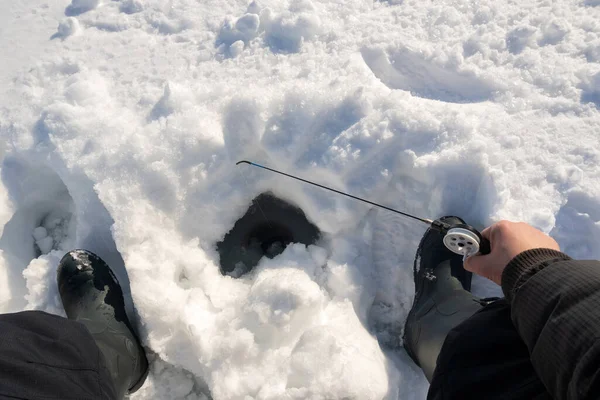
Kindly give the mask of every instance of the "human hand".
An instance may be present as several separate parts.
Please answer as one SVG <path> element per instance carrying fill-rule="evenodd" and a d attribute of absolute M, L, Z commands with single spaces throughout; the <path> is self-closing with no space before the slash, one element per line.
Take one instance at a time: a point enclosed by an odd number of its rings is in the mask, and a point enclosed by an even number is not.
<path fill-rule="evenodd" d="M 503 271 L 511 260 L 520 253 L 527 250 L 539 248 L 548 248 L 560 251 L 559 246 L 555 240 L 542 232 L 525 223 L 519 222 L 501 221 L 487 228 L 481 232 L 482 236 L 490 241 L 491 249 L 490 253 L 486 255 L 474 255 L 467 258 L 464 263 L 464 268 L 476 274 L 487 278 L 500 285 Z"/>

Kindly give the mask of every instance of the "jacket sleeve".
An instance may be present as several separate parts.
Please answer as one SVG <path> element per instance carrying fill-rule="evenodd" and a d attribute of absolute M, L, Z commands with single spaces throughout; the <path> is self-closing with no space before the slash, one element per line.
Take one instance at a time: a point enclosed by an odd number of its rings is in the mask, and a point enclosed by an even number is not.
<path fill-rule="evenodd" d="M 571 259 L 563 253 L 548 249 L 535 249 L 521 253 L 508 264 L 502 276 L 502 289 L 511 306 L 511 318 L 519 334 L 529 349 L 532 364 L 538 375 L 552 396 L 556 399 L 582 400 L 587 399 L 600 399 L 600 261 L 577 261 Z"/>

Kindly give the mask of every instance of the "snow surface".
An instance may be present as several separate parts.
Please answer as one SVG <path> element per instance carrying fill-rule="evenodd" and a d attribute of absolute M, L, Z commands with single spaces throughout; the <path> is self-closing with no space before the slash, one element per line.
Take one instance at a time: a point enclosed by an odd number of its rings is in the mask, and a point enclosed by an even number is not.
<path fill-rule="evenodd" d="M 64 315 L 55 283 L 56 265 L 67 249 L 87 248 L 107 260 L 122 284 L 152 362 L 150 378 L 134 399 L 422 399 L 428 389 L 424 376 L 400 348 L 402 327 L 413 297 L 412 263 L 416 246 L 426 227 L 395 215 L 247 166 L 233 166 L 243 157 L 426 217 L 456 213 L 480 228 L 500 219 L 524 220 L 552 234 L 567 253 L 576 258 L 600 258 L 600 3 L 596 0 L 556 1 L 424 1 L 306 0 L 294 1 L 192 0 L 34 1 L 4 2 L 0 19 L 0 83 L 4 89 L 0 98 L 0 312 L 38 309 Z M 253 272 L 237 279 L 220 275 L 215 247 L 259 193 L 268 190 L 300 207 L 329 239 L 314 246 L 292 245 L 275 260 L 264 260 Z M 474 292 L 484 295 L 499 293 L 495 284 L 476 278 Z"/>

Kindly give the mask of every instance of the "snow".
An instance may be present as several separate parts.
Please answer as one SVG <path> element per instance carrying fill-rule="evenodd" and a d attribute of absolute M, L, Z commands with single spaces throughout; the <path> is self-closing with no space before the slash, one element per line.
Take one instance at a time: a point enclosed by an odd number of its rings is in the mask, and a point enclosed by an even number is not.
<path fill-rule="evenodd" d="M 100 0 L 72 0 L 70 5 L 67 6 L 65 10 L 65 15 L 70 16 L 76 16 L 92 10 L 96 8 L 100 4 Z"/>
<path fill-rule="evenodd" d="M 80 31 L 80 27 L 79 23 L 77 19 L 73 17 L 67 17 L 59 23 L 59 25 L 57 29 L 57 33 L 52 38 L 65 38 L 76 34 Z"/>
<path fill-rule="evenodd" d="M 56 267 L 65 251 L 83 247 L 105 258 L 120 281 L 152 363 L 149 380 L 133 399 L 422 399 L 427 391 L 426 379 L 401 348 L 401 331 L 413 297 L 412 264 L 416 247 L 426 227 L 405 218 L 246 165 L 235 167 L 236 160 L 248 159 L 427 218 L 455 213 L 480 228 L 500 219 L 526 221 L 556 237 L 562 249 L 575 258 L 600 258 L 600 63 L 600 2 L 591 0 L 573 2 L 405 1 L 320 0 L 294 1 L 180 0 L 34 1 L 9 3 L 0 17 L 0 50 L 7 56 L 0 68 L 0 146 L 0 312 L 36 309 L 64 315 L 55 282 Z M 326 237 L 314 246 L 291 245 L 275 260 L 264 259 L 252 272 L 236 279 L 219 273 L 217 244 L 245 212 L 253 198 L 266 190 L 300 207 Z M 485 296 L 500 293 L 494 283 L 476 278 L 473 292 Z"/>

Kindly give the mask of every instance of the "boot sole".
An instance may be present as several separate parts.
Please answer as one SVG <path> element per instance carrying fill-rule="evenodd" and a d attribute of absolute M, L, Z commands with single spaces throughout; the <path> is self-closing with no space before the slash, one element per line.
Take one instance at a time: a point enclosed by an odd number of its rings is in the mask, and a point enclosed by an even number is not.
<path fill-rule="evenodd" d="M 150 370 L 149 364 L 146 357 L 145 356 L 145 351 L 140 345 L 140 349 L 141 348 L 145 358 L 146 358 L 146 368 L 144 372 L 140 378 L 132 387 L 128 389 L 128 394 L 132 394 L 134 393 L 142 387 L 146 380 L 149 374 Z"/>

